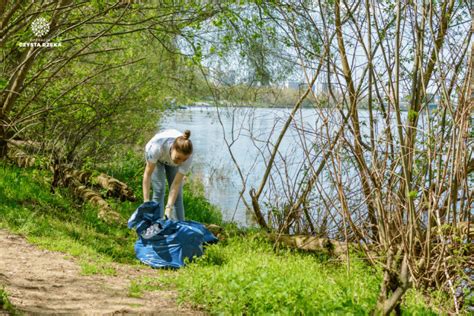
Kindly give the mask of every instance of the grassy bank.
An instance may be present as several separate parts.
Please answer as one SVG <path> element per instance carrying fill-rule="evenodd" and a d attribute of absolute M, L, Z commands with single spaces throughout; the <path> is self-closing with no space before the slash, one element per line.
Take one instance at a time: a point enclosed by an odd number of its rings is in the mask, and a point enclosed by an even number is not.
<path fill-rule="evenodd" d="M 190 302 L 198 309 L 203 309 L 214 314 L 232 315 L 236 314 L 259 315 L 368 315 L 376 304 L 381 278 L 381 272 L 368 267 L 361 258 L 353 255 L 348 271 L 345 263 L 327 257 L 285 249 L 275 251 L 263 234 L 257 231 L 231 237 L 220 243 L 206 248 L 205 255 L 170 277 L 144 278 L 134 284 L 135 289 L 144 288 L 149 290 L 166 288 L 170 286 L 178 289 L 180 302 Z M 403 315 L 437 315 L 438 313 L 430 309 L 423 296 L 414 290 L 410 290 L 404 300 L 402 309 Z"/>
<path fill-rule="evenodd" d="M 367 314 L 376 302 L 381 276 L 380 272 L 365 265 L 363 261 L 354 256 L 348 272 L 345 264 L 327 257 L 281 249 L 276 251 L 259 230 L 242 230 L 229 227 L 227 239 L 215 245 L 207 247 L 204 256 L 189 264 L 183 269 L 168 274 L 157 273 L 156 278 L 139 278 L 131 282 L 129 292 L 131 296 L 140 296 L 145 291 L 173 288 L 179 291 L 179 300 L 189 302 L 198 308 L 214 313 L 243 314 Z M 31 242 L 48 249 L 61 251 L 78 258 L 81 264 L 83 274 L 99 274 L 112 275 L 116 273 L 111 262 L 139 264 L 132 249 L 137 235 L 123 226 L 109 225 L 97 219 L 97 210 L 74 199 L 66 189 L 60 189 L 54 194 L 50 194 L 49 185 L 52 175 L 47 171 L 32 169 L 22 169 L 6 164 L 0 164 L 0 227 L 24 235 Z M 140 201 L 122 203 L 109 200 L 115 209 L 126 219 L 140 203 L 141 161 L 131 154 L 115 161 L 113 167 L 104 165 L 102 170 L 132 185 Z M 220 223 L 221 217 L 216 213 L 217 209 L 204 198 L 202 185 L 191 181 L 185 186 L 186 217 L 204 222 Z M 426 306 L 421 296 L 413 291 L 405 298 L 404 314 L 434 314 Z"/>
<path fill-rule="evenodd" d="M 8 315 L 14 316 L 19 314 L 15 308 L 11 303 L 9 300 L 7 292 L 2 288 L 0 283 L 0 315 L 3 315 L 3 311 L 4 312 Z"/>
<path fill-rule="evenodd" d="M 67 189 L 61 188 L 57 189 L 55 194 L 50 193 L 51 174 L 48 170 L 26 169 L 0 163 L 0 226 L 11 231 L 26 236 L 29 241 L 49 249 L 65 252 L 82 259 L 83 273 L 97 273 L 114 274 L 113 269 L 106 263 L 115 262 L 131 264 L 137 263 L 133 248 L 136 237 L 136 233 L 123 225 L 110 225 L 97 218 L 97 209 L 89 204 L 84 204 L 73 197 Z M 114 175 L 124 180 L 129 179 L 138 196 L 138 202 L 120 202 L 109 198 L 108 203 L 127 220 L 142 201 L 137 170 L 140 171 L 140 162 L 131 159 L 117 165 L 118 170 L 112 170 Z M 221 220 L 220 213 L 199 192 L 195 193 L 187 189 L 187 184 L 185 191 L 187 217 L 190 219 L 219 224 Z M 199 208 L 205 208 L 205 212 L 198 213 Z"/>

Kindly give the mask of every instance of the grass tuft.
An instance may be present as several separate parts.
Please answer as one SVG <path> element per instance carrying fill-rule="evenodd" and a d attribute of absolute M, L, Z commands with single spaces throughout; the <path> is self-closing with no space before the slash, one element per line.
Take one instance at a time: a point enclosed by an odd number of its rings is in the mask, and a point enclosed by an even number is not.
<path fill-rule="evenodd" d="M 0 314 L 4 315 L 3 314 L 3 311 L 7 312 L 7 315 L 16 316 L 16 315 L 20 315 L 22 314 L 18 311 L 16 309 L 11 303 L 8 297 L 8 295 L 4 288 L 0 288 Z"/>

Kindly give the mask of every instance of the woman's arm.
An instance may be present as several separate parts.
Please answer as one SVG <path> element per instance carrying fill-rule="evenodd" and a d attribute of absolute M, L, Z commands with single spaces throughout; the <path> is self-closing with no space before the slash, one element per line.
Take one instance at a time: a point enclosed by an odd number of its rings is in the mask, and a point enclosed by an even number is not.
<path fill-rule="evenodd" d="M 143 177 L 143 180 L 142 185 L 144 202 L 150 201 L 150 197 L 151 177 L 153 172 L 155 168 L 156 164 L 147 161 Z"/>
<path fill-rule="evenodd" d="M 184 174 L 177 172 L 174 179 L 169 192 L 168 199 L 165 210 L 165 214 L 169 219 L 171 214 L 171 209 L 175 202 L 183 179 L 184 178 Z"/>

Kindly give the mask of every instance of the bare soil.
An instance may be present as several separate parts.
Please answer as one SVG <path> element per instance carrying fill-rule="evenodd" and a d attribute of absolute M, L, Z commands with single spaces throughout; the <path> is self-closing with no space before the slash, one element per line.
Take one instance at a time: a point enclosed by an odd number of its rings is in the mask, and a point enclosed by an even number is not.
<path fill-rule="evenodd" d="M 145 266 L 138 266 L 115 264 L 116 276 L 93 275 L 87 276 L 81 274 L 81 268 L 76 259 L 65 254 L 41 249 L 27 242 L 23 237 L 12 234 L 4 230 L 0 230 L 0 285 L 7 291 L 10 302 L 14 305 L 17 310 L 27 315 L 50 314 L 85 315 L 118 315 L 129 314 L 152 315 L 188 315 L 203 314 L 202 312 L 194 311 L 186 306 L 178 306 L 176 302 L 177 293 L 173 290 L 145 291 L 140 298 L 129 297 L 129 287 L 132 280 L 145 276 L 156 276 L 161 272 Z"/>

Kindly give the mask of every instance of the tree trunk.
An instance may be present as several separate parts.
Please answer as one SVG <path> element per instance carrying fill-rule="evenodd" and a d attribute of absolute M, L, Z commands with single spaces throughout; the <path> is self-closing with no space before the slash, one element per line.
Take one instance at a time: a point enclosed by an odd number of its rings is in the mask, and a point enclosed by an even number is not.
<path fill-rule="evenodd" d="M 410 286 L 407 255 L 405 254 L 402 260 L 399 274 L 392 271 L 385 271 L 379 300 L 374 315 L 389 315 L 393 310 L 397 315 L 401 315 L 401 299 Z M 388 266 L 392 266 L 394 268 L 398 265 L 395 258 L 391 265 L 392 259 L 388 259 Z"/>
<path fill-rule="evenodd" d="M 346 82 L 349 93 L 349 111 L 347 115 L 349 116 L 353 126 L 354 143 L 355 157 L 361 179 L 362 190 L 366 198 L 366 202 L 368 213 L 368 218 L 371 224 L 372 238 L 374 240 L 379 240 L 378 221 L 376 214 L 376 207 L 373 202 L 371 195 L 373 191 L 370 185 L 369 177 L 370 175 L 364 156 L 362 145 L 363 141 L 362 140 L 359 116 L 357 109 L 357 95 L 352 75 L 352 72 L 347 57 L 342 27 L 340 4 L 339 0 L 335 2 L 335 22 L 338 46 L 339 53 L 341 60 L 343 75 Z"/>

